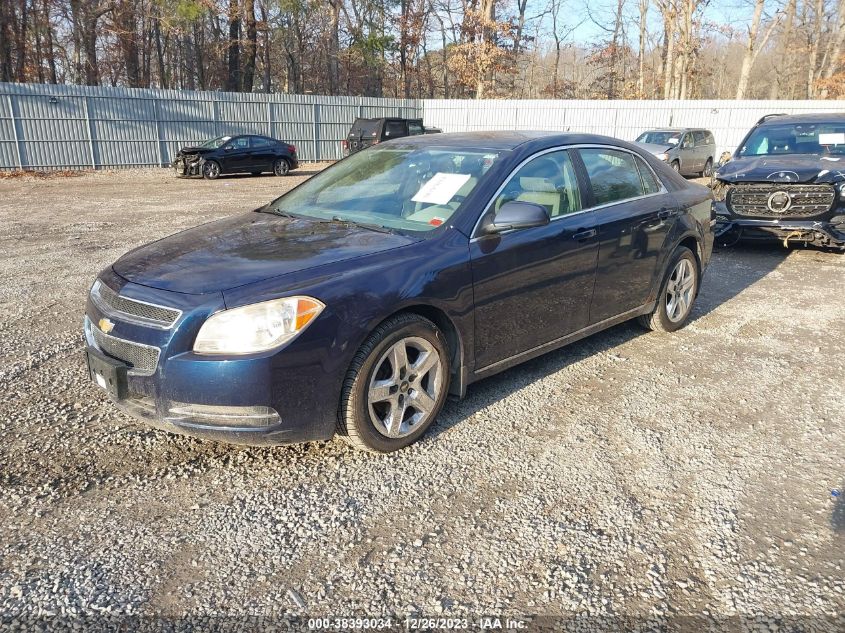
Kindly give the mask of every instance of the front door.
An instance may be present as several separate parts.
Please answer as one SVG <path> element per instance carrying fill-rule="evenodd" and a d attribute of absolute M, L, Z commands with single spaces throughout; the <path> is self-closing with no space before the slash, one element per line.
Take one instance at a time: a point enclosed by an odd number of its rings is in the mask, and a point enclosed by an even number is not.
<path fill-rule="evenodd" d="M 252 166 L 249 143 L 249 137 L 245 136 L 239 136 L 230 140 L 224 147 L 224 155 L 222 168 L 224 172 L 232 173 L 244 171 L 248 171 Z"/>
<path fill-rule="evenodd" d="M 569 150 L 556 150 L 536 156 L 517 170 L 491 204 L 488 213 L 493 213 L 507 201 L 514 200 L 540 204 L 548 210 L 551 220 L 549 225 L 478 237 L 470 242 L 474 286 L 476 371 L 587 326 L 598 250 L 594 226 L 595 213 L 583 211 L 582 194 Z"/>
<path fill-rule="evenodd" d="M 595 209 L 599 246 L 595 288 L 590 311 L 589 323 L 594 324 L 638 308 L 647 303 L 657 275 L 660 255 L 673 224 L 678 216 L 677 204 L 642 158 L 625 150 L 606 148 L 585 148 L 578 151 L 589 180 L 588 196 Z"/>

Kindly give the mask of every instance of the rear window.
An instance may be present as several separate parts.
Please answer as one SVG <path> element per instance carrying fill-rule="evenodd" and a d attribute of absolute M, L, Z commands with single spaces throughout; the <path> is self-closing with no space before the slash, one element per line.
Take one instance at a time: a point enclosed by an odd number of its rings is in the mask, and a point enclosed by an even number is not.
<path fill-rule="evenodd" d="M 384 138 L 389 139 L 406 136 L 407 134 L 407 129 L 405 121 L 386 121 L 384 129 Z"/>
<path fill-rule="evenodd" d="M 378 134 L 380 120 L 376 119 L 357 119 L 353 124 L 348 137 L 376 137 Z"/>
<path fill-rule="evenodd" d="M 419 121 L 409 121 L 408 124 L 409 135 L 419 135 L 424 133 L 424 129 L 422 123 Z"/>

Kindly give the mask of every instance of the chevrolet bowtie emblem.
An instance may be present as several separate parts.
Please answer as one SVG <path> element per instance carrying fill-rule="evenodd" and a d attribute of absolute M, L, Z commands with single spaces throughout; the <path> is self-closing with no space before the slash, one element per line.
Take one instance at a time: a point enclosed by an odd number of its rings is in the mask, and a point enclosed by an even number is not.
<path fill-rule="evenodd" d="M 110 333 L 114 327 L 114 323 L 110 319 L 106 318 L 101 318 L 98 323 L 99 328 L 106 334 Z"/>

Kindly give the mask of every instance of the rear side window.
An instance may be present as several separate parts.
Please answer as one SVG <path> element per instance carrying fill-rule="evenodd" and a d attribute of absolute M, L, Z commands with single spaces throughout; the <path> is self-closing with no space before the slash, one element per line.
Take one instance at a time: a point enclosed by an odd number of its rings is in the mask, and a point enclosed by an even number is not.
<path fill-rule="evenodd" d="M 647 165 L 643 159 L 637 156 L 635 160 L 639 169 L 644 189 L 645 195 L 657 193 L 661 190 L 661 186 L 653 172 Z"/>
<path fill-rule="evenodd" d="M 273 142 L 268 139 L 261 137 L 251 137 L 250 144 L 252 148 L 263 148 L 268 147 L 274 144 Z"/>
<path fill-rule="evenodd" d="M 388 139 L 405 136 L 407 135 L 405 122 L 399 121 L 386 121 L 384 128 L 384 138 Z"/>
<path fill-rule="evenodd" d="M 645 194 L 644 184 L 634 156 L 629 153 L 617 150 L 596 148 L 578 150 L 585 165 L 596 204 L 603 205 L 641 196 Z"/>
<path fill-rule="evenodd" d="M 424 133 L 424 131 L 422 123 L 418 121 L 408 121 L 408 127 L 409 135 L 419 135 Z"/>
<path fill-rule="evenodd" d="M 703 145 L 707 143 L 707 133 L 704 131 L 697 131 L 693 133 L 696 145 Z"/>

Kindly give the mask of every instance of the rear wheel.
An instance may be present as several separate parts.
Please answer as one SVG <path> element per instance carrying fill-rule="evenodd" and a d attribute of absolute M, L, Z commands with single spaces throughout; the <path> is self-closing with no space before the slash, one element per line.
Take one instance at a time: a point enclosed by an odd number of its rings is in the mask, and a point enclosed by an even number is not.
<path fill-rule="evenodd" d="M 280 158 L 275 161 L 274 166 L 274 174 L 277 176 L 284 176 L 288 174 L 290 170 L 290 165 L 288 161 L 284 158 Z"/>
<path fill-rule="evenodd" d="M 671 164 L 672 169 L 677 173 L 680 173 L 680 166 L 679 161 L 675 160 Z"/>
<path fill-rule="evenodd" d="M 406 447 L 421 437 L 437 416 L 445 401 L 449 389 L 450 367 L 448 347 L 442 333 L 431 321 L 414 314 L 399 314 L 379 326 L 357 352 L 343 385 L 338 416 L 337 434 L 353 447 L 371 452 L 386 453 Z"/>
<path fill-rule="evenodd" d="M 203 164 L 202 171 L 203 176 L 205 179 L 212 180 L 218 178 L 221 172 L 220 164 L 215 161 L 211 160 L 207 161 Z"/>
<path fill-rule="evenodd" d="M 645 328 L 656 331 L 671 332 L 678 330 L 685 325 L 691 312 L 698 291 L 699 275 L 698 263 L 695 256 L 690 249 L 681 246 L 676 249 L 672 256 L 657 299 L 657 304 L 651 313 L 640 317 L 640 322 Z"/>
<path fill-rule="evenodd" d="M 711 177 L 713 173 L 713 163 L 712 159 L 708 158 L 706 163 L 702 172 L 702 177 Z"/>

